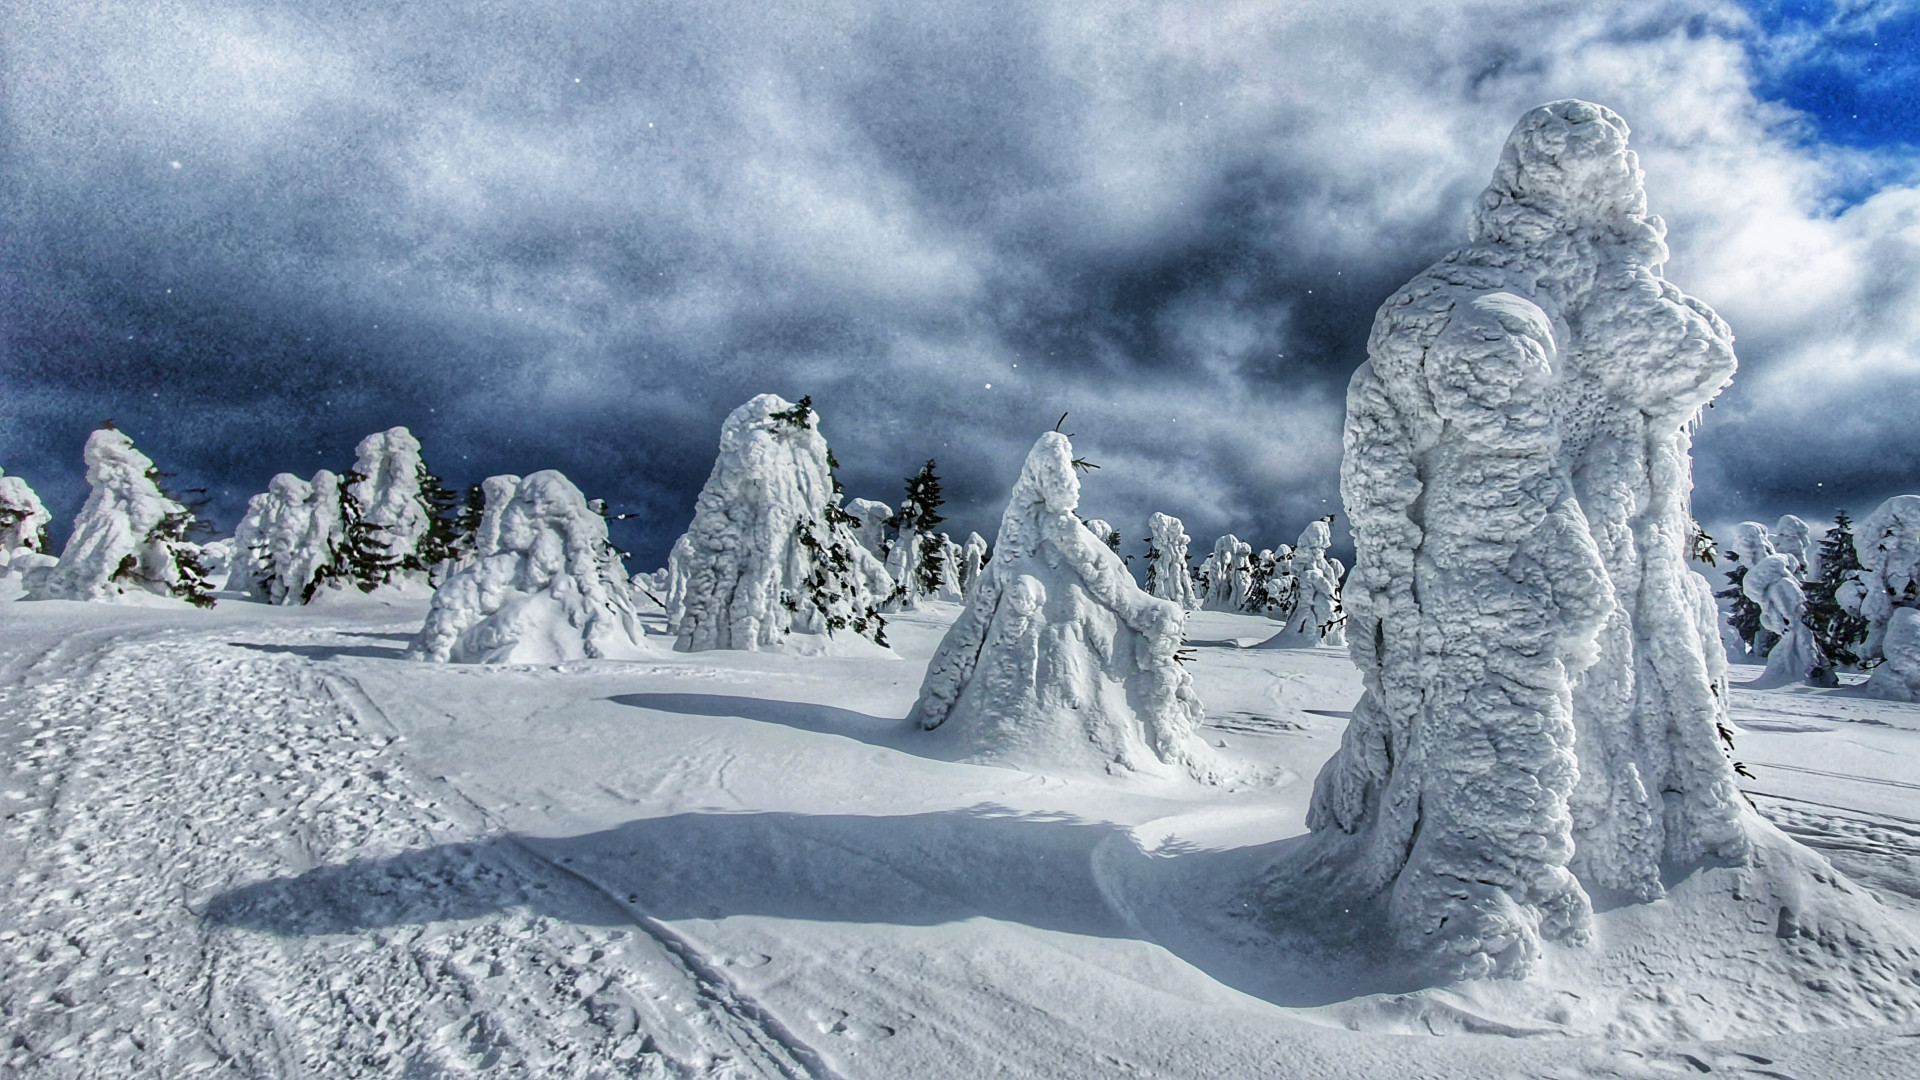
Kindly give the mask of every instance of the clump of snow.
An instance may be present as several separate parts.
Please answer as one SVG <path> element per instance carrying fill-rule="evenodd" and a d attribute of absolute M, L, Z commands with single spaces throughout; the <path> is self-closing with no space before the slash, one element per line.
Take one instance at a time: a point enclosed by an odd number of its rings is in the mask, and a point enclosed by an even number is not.
<path fill-rule="evenodd" d="M 306 603 L 335 566 L 344 536 L 339 477 L 327 470 L 319 470 L 310 482 L 286 472 L 272 478 L 267 492 L 253 496 L 233 538 L 233 558 L 226 589 L 269 604 L 288 605 Z"/>
<path fill-rule="evenodd" d="M 194 519 L 187 507 L 164 494 L 155 482 L 158 472 L 151 460 L 137 450 L 127 435 L 109 427 L 92 432 L 83 453 L 91 490 L 56 565 L 30 588 L 27 598 L 38 600 L 112 601 L 147 596 L 171 596 L 204 602 L 205 582 L 197 560 L 198 546 L 183 539 Z"/>
<path fill-rule="evenodd" d="M 1202 606 L 1209 610 L 1226 611 L 1241 611 L 1247 609 L 1252 585 L 1252 547 L 1231 534 L 1217 538 L 1213 551 L 1203 563 L 1202 575 L 1206 582 L 1206 591 Z"/>
<path fill-rule="evenodd" d="M 884 624 L 877 607 L 893 590 L 894 580 L 853 533 L 853 520 L 839 508 L 826 442 L 819 431 L 818 418 L 805 401 L 796 406 L 772 394 L 761 394 L 733 411 L 723 425 L 718 458 L 696 504 L 695 517 L 687 532 L 685 595 L 671 598 L 679 614 L 671 624 L 681 650 L 732 649 L 755 650 L 785 646 L 789 633 L 822 635 L 846 629 L 884 645 Z"/>
<path fill-rule="evenodd" d="M 1663 896 L 1662 870 L 1748 858 L 1750 820 L 1718 735 L 1729 714 L 1708 584 L 1688 567 L 1691 420 L 1729 381 L 1736 365 L 1726 323 L 1662 278 L 1665 224 L 1647 211 L 1641 171 L 1618 115 L 1585 102 L 1561 101 L 1529 112 L 1514 131 L 1472 220 L 1471 243 L 1425 271 L 1383 304 L 1349 391 L 1342 487 L 1359 555 L 1346 589 L 1353 653 L 1366 685 L 1339 751 L 1318 776 L 1309 818 L 1321 863 L 1350 887 L 1382 896 L 1394 939 L 1454 974 L 1520 976 L 1533 968 L 1547 939 L 1584 943 L 1593 929 L 1589 888 L 1640 901 Z"/>
<path fill-rule="evenodd" d="M 1177 604 L 1145 594 L 1134 582 L 1120 558 L 1075 516 L 1080 490 L 1068 437 L 1049 431 L 1034 445 L 1011 495 L 994 547 L 994 555 L 932 660 L 910 719 L 923 729 L 938 729 L 975 759 L 1019 766 L 1080 766 L 1155 771 L 1192 762 L 1187 741 L 1203 714 L 1188 674 L 1175 657 L 1183 641 L 1185 613 Z"/>
<path fill-rule="evenodd" d="M 867 499 L 853 499 L 846 506 L 847 511 L 855 521 L 854 532 L 862 546 L 877 558 L 886 559 L 888 546 L 886 536 L 887 522 L 894 517 L 894 508 L 883 502 Z"/>
<path fill-rule="evenodd" d="M 21 477 L 5 475 L 0 469 L 0 566 L 6 566 L 13 552 L 22 549 L 44 553 L 46 546 L 46 529 L 52 519 L 36 492 Z"/>
<path fill-rule="evenodd" d="M 440 662 L 479 663 L 546 663 L 585 658 L 631 658 L 645 653 L 626 570 L 608 539 L 606 519 L 589 508 L 583 494 L 559 472 L 546 469 L 523 478 L 496 476 L 485 481 L 487 502 L 478 536 L 475 562 L 456 571 L 436 590 L 426 622 L 407 649 L 408 658 Z"/>
<path fill-rule="evenodd" d="M 1150 595 L 1171 601 L 1185 611 L 1197 610 L 1200 605 L 1188 561 L 1190 540 L 1180 519 L 1156 511 L 1149 519 L 1149 546 L 1145 590 Z"/>
<path fill-rule="evenodd" d="M 1288 569 L 1293 584 L 1290 607 L 1286 609 L 1286 627 L 1262 645 L 1271 648 L 1311 648 L 1321 644 L 1344 645 L 1344 624 L 1347 617 L 1341 607 L 1339 572 L 1326 555 L 1332 541 L 1329 520 L 1319 518 L 1304 529 L 1291 552 Z"/>
<path fill-rule="evenodd" d="M 1859 586 L 1843 600 L 1853 612 L 1868 620 L 1868 631 L 1861 655 L 1866 658 L 1886 657 L 1884 640 L 1896 611 L 1920 606 L 1920 496 L 1902 495 L 1887 500 L 1860 523 L 1855 533 L 1855 547 L 1862 569 L 1859 574 Z"/>
<path fill-rule="evenodd" d="M 360 509 L 360 520 L 370 527 L 369 542 L 378 558 L 409 569 L 424 570 L 418 563 L 421 544 L 432 526 L 432 510 L 423 496 L 421 480 L 425 470 L 420 443 L 405 426 L 398 426 L 366 436 L 357 446 L 354 472 L 345 490 Z"/>

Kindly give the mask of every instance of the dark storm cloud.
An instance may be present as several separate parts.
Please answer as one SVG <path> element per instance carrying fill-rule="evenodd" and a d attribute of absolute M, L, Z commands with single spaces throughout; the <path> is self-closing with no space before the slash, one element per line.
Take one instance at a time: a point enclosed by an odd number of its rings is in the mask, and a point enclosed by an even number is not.
<path fill-rule="evenodd" d="M 989 534 L 1025 448 L 1062 413 L 1094 461 L 1084 509 L 1137 538 L 1153 509 L 1183 516 L 1201 548 L 1229 528 L 1268 547 L 1336 506 L 1342 396 L 1379 300 L 1462 238 L 1464 214 L 1519 113 L 1569 94 L 1608 101 L 1634 121 L 1658 208 L 1673 221 L 1676 279 L 1734 320 L 1748 372 L 1791 372 L 1823 338 L 1820 312 L 1776 318 L 1791 272 L 1756 281 L 1752 260 L 1792 261 L 1745 230 L 1791 222 L 1859 272 L 1851 299 L 1870 327 L 1871 274 L 1897 275 L 1920 260 L 1886 246 L 1867 272 L 1870 232 L 1815 205 L 1840 163 L 1789 143 L 1747 84 L 1739 11 L 1708 5 L 766 5 L 181 5 L 114 8 L 28 3 L 6 15 L 4 327 L 0 465 L 33 481 L 64 516 L 84 495 L 76 458 L 86 430 L 110 415 L 184 485 L 205 484 L 225 525 L 274 471 L 343 467 L 360 435 L 399 422 L 415 429 L 437 469 L 457 482 L 553 466 L 640 516 L 620 538 L 650 567 L 685 524 L 727 410 L 761 390 L 814 396 L 851 495 L 896 501 L 903 477 L 934 456 L 947 479 L 951 525 Z M 1702 471 L 1769 512 L 1813 476 L 1755 448 L 1792 394 L 1736 396 L 1701 431 Z M 1876 487 L 1898 458 L 1862 451 L 1832 458 L 1833 482 Z M 1856 327 L 1847 347 L 1865 372 L 1893 369 Z M 1739 318 L 1744 296 L 1763 324 L 1751 339 Z M 1730 205 L 1727 176 L 1749 180 Z"/>

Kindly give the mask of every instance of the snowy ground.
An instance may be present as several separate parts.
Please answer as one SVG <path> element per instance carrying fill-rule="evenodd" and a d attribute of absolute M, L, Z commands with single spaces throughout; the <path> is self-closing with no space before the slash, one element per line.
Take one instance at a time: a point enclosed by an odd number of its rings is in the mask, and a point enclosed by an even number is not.
<path fill-rule="evenodd" d="M 1244 884 L 1300 835 L 1311 778 L 1336 745 L 1359 684 L 1343 653 L 1242 650 L 1273 631 L 1268 619 L 1201 613 L 1189 628 L 1222 784 L 1032 774 L 941 760 L 925 738 L 900 727 L 952 606 L 900 617 L 888 628 L 900 658 L 791 657 L 721 652 L 546 667 L 431 666 L 398 659 L 425 606 L 364 603 L 298 611 L 227 602 L 212 612 L 45 602 L 0 608 L 0 1076 L 1580 1077 L 1920 1077 L 1920 1023 L 1860 1026 L 1858 1002 L 1822 1006 L 1819 987 L 1760 1015 L 1732 1004 L 1713 961 L 1639 948 L 1636 927 L 1685 910 L 1685 898 L 1602 914 L 1604 964 L 1558 960 L 1534 984 L 1403 993 L 1358 984 L 1291 953 L 1244 906 Z M 1806 690 L 1735 693 L 1754 803 L 1920 930 L 1920 708 Z M 1643 976 L 1619 982 L 1627 954 Z"/>

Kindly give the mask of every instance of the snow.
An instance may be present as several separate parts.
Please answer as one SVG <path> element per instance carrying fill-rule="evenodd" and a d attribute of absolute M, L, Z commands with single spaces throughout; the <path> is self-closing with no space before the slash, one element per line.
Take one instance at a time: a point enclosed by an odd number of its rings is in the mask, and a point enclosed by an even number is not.
<path fill-rule="evenodd" d="M 1012 491 L 994 546 L 995 555 L 935 654 L 910 718 L 968 759 L 1020 766 L 1158 771 L 1195 762 L 1188 739 L 1203 714 L 1189 675 L 1174 656 L 1182 644 L 1185 610 L 1140 591 L 1117 554 L 1075 515 L 1080 493 L 1070 441 L 1058 432 L 1048 432 L 1035 444 Z"/>
<path fill-rule="evenodd" d="M 1793 558 L 1799 566 L 1802 580 L 1814 580 L 1820 577 L 1818 562 L 1818 549 L 1811 528 L 1805 520 L 1788 513 L 1780 518 L 1772 531 L 1772 541 L 1776 550 Z"/>
<path fill-rule="evenodd" d="M 1909 702 L 1920 701 L 1920 608 L 1902 607 L 1892 611 L 1880 643 L 1885 662 L 1874 669 L 1865 687 L 1867 694 L 1892 700 Z"/>
<path fill-rule="evenodd" d="M 681 650 L 788 648 L 813 652 L 830 646 L 827 641 L 805 639 L 838 636 L 848 646 L 859 636 L 882 637 L 877 608 L 895 583 L 846 523 L 830 521 L 829 509 L 837 507 L 826 442 L 819 430 L 819 416 L 771 394 L 761 394 L 734 410 L 723 424 L 718 457 L 696 504 L 695 516 L 687 531 L 685 596 L 669 599 L 677 616 L 672 626 Z"/>
<path fill-rule="evenodd" d="M 344 532 L 338 476 L 320 469 L 309 483 L 290 473 L 277 474 L 270 482 L 268 491 L 252 497 L 232 539 L 234 552 L 226 587 L 231 592 L 265 603 L 284 605 L 306 603 L 324 572 L 335 569 Z"/>
<path fill-rule="evenodd" d="M 1300 535 L 1291 553 L 1288 569 L 1294 582 L 1290 606 L 1285 612 L 1285 627 L 1263 645 L 1269 648 L 1311 648 L 1319 645 L 1344 646 L 1344 615 L 1340 602 L 1338 573 L 1326 554 L 1332 543 L 1330 524 L 1326 519 L 1312 521 Z"/>
<path fill-rule="evenodd" d="M 1613 962 L 1593 900 L 1626 905 L 1626 920 L 1651 926 L 1658 916 L 1633 909 L 1663 897 L 1715 927 L 1727 946 L 1780 973 L 1809 961 L 1760 917 L 1776 901 L 1823 939 L 1845 934 L 1860 961 L 1835 993 L 1851 1003 L 1912 1000 L 1901 970 L 1913 940 L 1771 831 L 1745 805 L 1717 733 L 1729 721 L 1727 684 L 1708 584 L 1688 567 L 1691 420 L 1729 381 L 1736 365 L 1726 324 L 1662 278 L 1665 224 L 1647 211 L 1641 173 L 1619 116 L 1586 102 L 1562 101 L 1529 112 L 1514 130 L 1472 219 L 1471 244 L 1447 256 L 1383 303 L 1349 392 L 1342 488 L 1358 556 L 1346 588 L 1350 642 L 1367 686 L 1337 753 L 1319 774 L 1308 819 L 1316 842 L 1275 865 L 1266 900 L 1274 918 L 1305 918 L 1334 902 L 1367 914 L 1405 956 L 1442 975 L 1522 977 L 1561 962 L 1592 970 Z"/>
<path fill-rule="evenodd" d="M 883 502 L 866 499 L 854 499 L 846 504 L 847 512 L 856 520 L 855 533 L 863 547 L 877 558 L 885 559 L 887 551 L 886 529 L 888 521 L 894 516 L 894 508 Z"/>
<path fill-rule="evenodd" d="M 1823 674 L 1828 666 L 1804 621 L 1805 595 L 1800 581 L 1804 564 L 1797 555 L 1777 553 L 1772 545 L 1772 536 L 1762 524 L 1745 521 L 1735 528 L 1735 545 L 1748 569 L 1740 584 L 1743 595 L 1760 607 L 1762 627 L 1779 637 L 1767 655 L 1767 668 L 1761 686 L 1772 687 L 1798 681 L 1814 681 L 1833 686 L 1831 676 Z"/>
<path fill-rule="evenodd" d="M 1855 532 L 1855 548 L 1862 566 L 1860 589 L 1852 595 L 1859 614 L 1868 620 L 1868 632 L 1861 656 L 1870 658 L 1884 655 L 1883 642 L 1897 608 L 1920 606 L 1920 496 L 1902 495 L 1887 500 L 1857 525 Z"/>
<path fill-rule="evenodd" d="M 136 449 L 128 435 L 111 428 L 100 428 L 90 435 L 83 452 L 90 492 L 56 565 L 29 589 L 30 599 L 135 602 L 171 596 L 184 579 L 179 557 L 194 550 L 191 544 L 176 545 L 157 535 L 155 530 L 172 515 L 187 515 L 186 507 L 164 495 L 154 482 L 155 464 Z"/>
<path fill-rule="evenodd" d="M 1200 607 L 1200 598 L 1196 593 L 1188 560 L 1189 538 L 1180 519 L 1156 511 L 1149 519 L 1149 550 L 1146 591 L 1151 595 L 1173 602 L 1184 611 L 1192 611 Z"/>
<path fill-rule="evenodd" d="M 966 544 L 960 553 L 959 568 L 959 585 L 963 595 L 977 581 L 987 561 L 989 553 L 989 544 L 978 532 L 970 532 Z"/>
<path fill-rule="evenodd" d="M 487 496 L 474 563 L 454 571 L 435 593 L 424 624 L 407 649 L 409 659 L 463 663 L 549 663 L 587 658 L 622 658 L 648 655 L 625 568 L 608 539 L 605 516 L 591 510 L 581 492 L 560 473 L 548 469 L 522 478 L 503 476 L 489 478 L 483 486 Z"/>
<path fill-rule="evenodd" d="M 1252 547 L 1231 534 L 1217 538 L 1212 552 L 1203 563 L 1202 572 L 1207 582 L 1207 590 L 1203 600 L 1203 608 L 1218 611 L 1246 611 L 1251 588 Z"/>
<path fill-rule="evenodd" d="M 39 497 L 22 477 L 5 475 L 0 469 L 0 567 L 5 567 L 13 552 L 22 548 L 37 551 L 42 549 L 45 530 L 52 519 Z"/>
<path fill-rule="evenodd" d="M 425 468 L 421 454 L 421 445 L 406 427 L 398 426 L 366 436 L 356 447 L 355 478 L 346 489 L 360 507 L 361 520 L 373 527 L 371 539 L 378 555 L 401 562 L 418 559 L 418 548 L 431 526 L 431 510 L 422 496 L 421 478 Z M 407 569 L 424 570 L 425 566 L 411 566 Z"/>

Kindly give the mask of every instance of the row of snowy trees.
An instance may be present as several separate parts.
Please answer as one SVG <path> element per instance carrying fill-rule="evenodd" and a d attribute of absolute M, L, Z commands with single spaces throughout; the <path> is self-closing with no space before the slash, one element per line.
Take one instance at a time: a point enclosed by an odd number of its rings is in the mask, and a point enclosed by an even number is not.
<path fill-rule="evenodd" d="M 1816 546 L 1808 523 L 1793 515 L 1784 516 L 1771 531 L 1759 522 L 1742 522 L 1736 527 L 1729 551 L 1728 587 L 1715 595 L 1731 601 L 1723 635 L 1729 658 L 1736 662 L 1766 660 L 1767 670 L 1756 686 L 1778 686 L 1803 681 L 1816 686 L 1837 686 L 1837 670 L 1870 670 L 1867 693 L 1906 702 L 1920 700 L 1920 496 L 1904 495 L 1887 500 L 1855 528 L 1844 510 Z"/>
<path fill-rule="evenodd" d="M 1327 555 L 1332 542 L 1331 515 L 1308 524 L 1295 545 L 1254 553 L 1251 545 L 1230 534 L 1218 538 L 1211 553 L 1195 568 L 1188 564 L 1189 539 L 1180 520 L 1158 512 L 1149 519 L 1146 588 L 1150 594 L 1176 602 L 1186 610 L 1217 610 L 1272 615 L 1286 626 L 1269 644 L 1274 647 L 1344 646 L 1345 614 L 1340 601 L 1340 586 L 1345 570 L 1340 561 Z"/>

